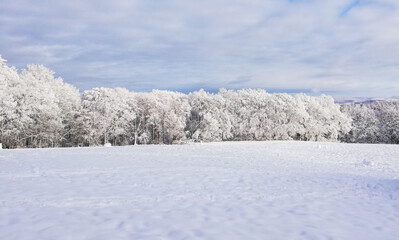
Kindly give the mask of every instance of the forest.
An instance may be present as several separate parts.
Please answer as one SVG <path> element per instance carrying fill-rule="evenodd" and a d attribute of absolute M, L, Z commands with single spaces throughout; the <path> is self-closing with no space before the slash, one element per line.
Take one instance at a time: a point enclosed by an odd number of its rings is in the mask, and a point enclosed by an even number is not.
<path fill-rule="evenodd" d="M 23 148 L 98 146 L 108 143 L 115 145 L 156 144 L 176 144 L 193 142 L 234 141 L 294 140 L 301 141 L 326 141 L 356 143 L 380 143 L 399 144 L 399 102 L 382 101 L 359 104 L 336 104 L 332 97 L 324 95 L 315 97 L 302 94 L 269 93 L 262 89 L 252 89 L 232 90 L 220 89 L 218 93 L 211 93 L 201 90 L 185 94 L 177 92 L 156 90 L 149 92 L 132 92 L 122 88 L 95 88 L 82 93 L 75 87 L 54 76 L 54 72 L 42 65 L 30 65 L 20 71 L 7 65 L 5 60 L 0 55 L 0 142 L 4 148 Z"/>

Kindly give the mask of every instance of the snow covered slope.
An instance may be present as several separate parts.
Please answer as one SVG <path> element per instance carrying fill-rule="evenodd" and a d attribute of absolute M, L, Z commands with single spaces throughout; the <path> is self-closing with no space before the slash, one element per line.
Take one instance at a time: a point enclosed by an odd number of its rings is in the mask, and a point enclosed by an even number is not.
<path fill-rule="evenodd" d="M 399 239 L 399 145 L 368 145 L 303 142 L 233 142 L 189 145 L 153 146 L 138 146 L 103 148 L 36 149 L 0 150 L 0 240 L 34 239 L 94 239 L 282 239 Z"/>

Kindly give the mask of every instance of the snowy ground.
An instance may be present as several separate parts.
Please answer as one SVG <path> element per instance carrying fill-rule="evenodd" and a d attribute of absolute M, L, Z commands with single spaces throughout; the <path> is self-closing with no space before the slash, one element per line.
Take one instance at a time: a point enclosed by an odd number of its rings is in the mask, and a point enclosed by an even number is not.
<path fill-rule="evenodd" d="M 69 239 L 73 240 L 88 239 L 260 239 L 399 239 L 399 146 L 298 142 L 235 142 L 205 144 L 162 146 L 137 146 L 102 148 L 38 149 L 0 150 L 0 240 L 35 239 Z"/>

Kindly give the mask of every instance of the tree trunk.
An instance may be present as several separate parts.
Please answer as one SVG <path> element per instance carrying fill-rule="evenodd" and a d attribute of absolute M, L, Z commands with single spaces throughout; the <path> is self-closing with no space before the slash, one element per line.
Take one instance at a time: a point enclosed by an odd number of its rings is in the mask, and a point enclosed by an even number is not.
<path fill-rule="evenodd" d="M 134 145 L 137 145 L 137 132 L 135 132 L 134 135 Z"/>

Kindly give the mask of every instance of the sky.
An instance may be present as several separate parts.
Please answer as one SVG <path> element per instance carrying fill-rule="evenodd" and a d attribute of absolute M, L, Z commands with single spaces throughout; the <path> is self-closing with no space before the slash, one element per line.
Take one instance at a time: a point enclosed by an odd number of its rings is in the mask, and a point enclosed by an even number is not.
<path fill-rule="evenodd" d="M 313 95 L 326 94 L 338 97 L 390 97 L 399 95 L 399 2 L 395 0 L 206 0 L 197 1 L 177 0 L 58 1 L 54 0 L 0 0 L 0 53 L 9 66 L 15 66 L 20 69 L 25 68 L 27 64 L 42 64 L 51 69 L 66 82 L 74 85 L 82 91 L 96 87 L 122 87 L 134 91 L 149 91 L 156 89 L 180 91 L 185 93 L 203 88 L 208 91 L 216 91 L 220 88 L 234 89 L 251 88 L 261 88 L 271 92 L 302 92 Z"/>

